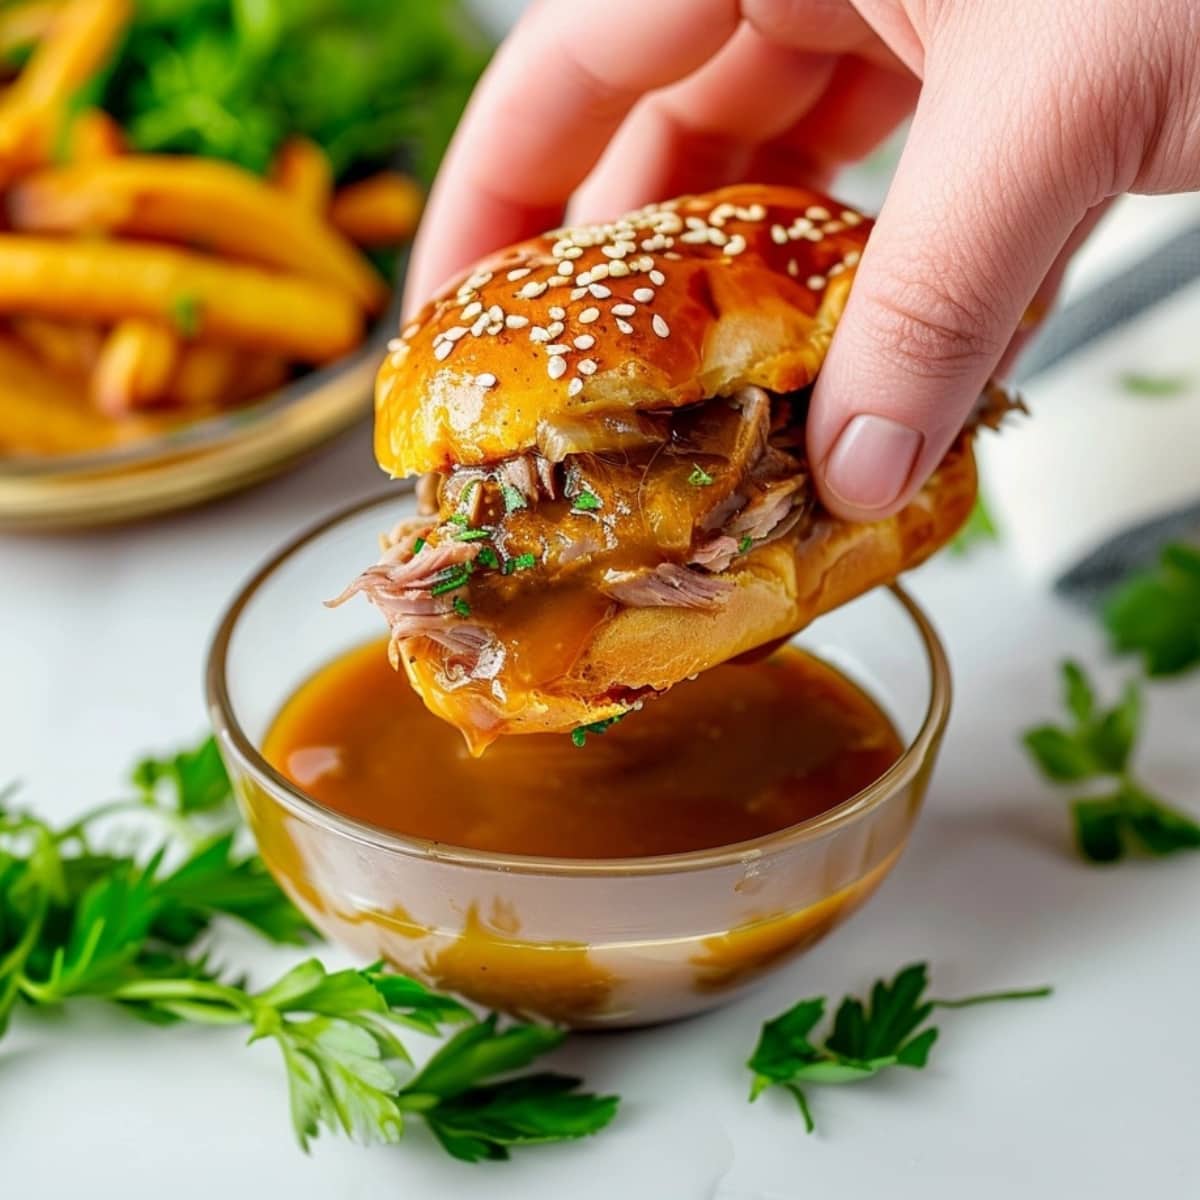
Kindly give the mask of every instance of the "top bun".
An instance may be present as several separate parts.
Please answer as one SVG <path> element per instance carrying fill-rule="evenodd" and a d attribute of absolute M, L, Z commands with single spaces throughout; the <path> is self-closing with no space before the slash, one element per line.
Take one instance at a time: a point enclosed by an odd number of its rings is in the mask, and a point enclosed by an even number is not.
<path fill-rule="evenodd" d="M 872 222 L 862 215 L 810 189 L 747 184 L 652 205 L 609 224 L 557 230 L 493 254 L 427 305 L 391 346 L 377 381 L 375 450 L 381 466 L 395 476 L 497 462 L 535 447 L 550 423 L 679 406 L 753 385 L 784 393 L 810 385 L 820 368 Z"/>

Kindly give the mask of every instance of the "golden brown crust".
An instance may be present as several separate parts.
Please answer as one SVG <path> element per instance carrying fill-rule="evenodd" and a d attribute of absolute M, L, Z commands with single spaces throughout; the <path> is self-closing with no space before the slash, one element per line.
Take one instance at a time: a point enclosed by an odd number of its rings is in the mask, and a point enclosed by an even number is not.
<path fill-rule="evenodd" d="M 393 346 L 379 374 L 376 395 L 376 454 L 383 469 L 401 475 L 495 461 L 536 446 L 540 423 L 559 417 L 678 406 L 754 384 L 780 393 L 809 385 L 821 365 L 871 223 L 860 214 L 810 189 L 745 184 L 630 214 L 629 223 L 550 233 L 494 254 L 425 308 Z"/>
<path fill-rule="evenodd" d="M 502 706 L 479 694 L 473 698 L 470 723 L 464 722 L 463 698 L 438 686 L 436 658 L 404 656 L 410 680 L 431 710 L 462 728 L 478 752 L 499 733 L 561 732 L 622 714 L 629 707 L 628 695 L 647 689 L 663 690 L 695 674 L 802 629 L 818 617 L 921 563 L 954 536 L 969 514 L 976 498 L 977 480 L 970 433 L 965 433 L 915 499 L 895 516 L 873 524 L 853 523 L 825 515 L 803 537 L 788 537 L 753 550 L 722 576 L 736 585 L 723 605 L 711 611 L 688 608 L 624 608 L 599 625 L 583 652 L 551 692 L 531 691 L 507 695 Z"/>

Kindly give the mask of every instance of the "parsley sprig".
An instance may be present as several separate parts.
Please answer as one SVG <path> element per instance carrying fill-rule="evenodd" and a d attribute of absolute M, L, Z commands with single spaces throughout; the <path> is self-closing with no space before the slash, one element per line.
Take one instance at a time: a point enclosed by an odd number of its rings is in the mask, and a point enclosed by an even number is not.
<path fill-rule="evenodd" d="M 211 738 L 195 750 L 140 762 L 131 774 L 134 796 L 101 806 L 61 828 L 12 807 L 12 791 L 0 794 L 0 1037 L 19 1007 L 57 1007 L 84 997 L 110 1002 L 150 1022 L 243 1026 L 252 1042 L 269 1038 L 278 1045 L 286 1069 L 293 1126 L 303 1148 L 324 1128 L 366 1142 L 396 1142 L 410 1117 L 418 1117 L 450 1154 L 468 1161 L 506 1158 L 513 1146 L 581 1137 L 603 1128 L 615 1114 L 617 1098 L 579 1093 L 577 1079 L 546 1073 L 509 1077 L 563 1040 L 561 1031 L 538 1025 L 479 1020 L 463 1004 L 380 966 L 331 972 L 311 958 L 259 991 L 221 976 L 203 944 L 218 917 L 233 917 L 277 944 L 302 944 L 313 932 L 252 852 L 241 849 L 230 783 Z M 116 854 L 99 836 L 106 822 L 123 815 L 167 831 L 142 854 Z M 415 1073 L 398 1028 L 439 1035 L 447 1025 L 463 1026 Z"/>
<path fill-rule="evenodd" d="M 1035 763 L 1050 781 L 1062 785 L 1104 780 L 1110 790 L 1073 800 L 1071 807 L 1076 844 L 1081 855 L 1091 862 L 1112 862 L 1138 850 L 1155 857 L 1181 850 L 1200 848 L 1200 824 L 1153 793 L 1133 776 L 1130 762 L 1140 728 L 1141 695 L 1136 683 L 1128 682 L 1117 705 L 1105 710 L 1099 705 L 1092 684 L 1079 664 L 1065 661 L 1062 666 L 1065 705 L 1071 721 L 1064 725 L 1046 724 L 1027 730 L 1022 741 Z"/>
<path fill-rule="evenodd" d="M 805 1086 L 861 1082 L 891 1067 L 924 1068 L 940 1030 L 926 1023 L 936 1008 L 958 1008 L 987 1003 L 1048 996 L 1052 989 L 1043 987 L 982 994 L 953 1000 L 925 998 L 929 970 L 924 962 L 904 967 L 891 982 L 876 981 L 868 1003 L 847 995 L 838 1007 L 832 1029 L 819 1046 L 812 1034 L 826 1013 L 825 997 L 805 998 L 775 1019 L 764 1023 L 758 1043 L 747 1065 L 753 1075 L 750 1096 L 752 1102 L 771 1086 L 781 1086 L 796 1099 L 808 1133 L 816 1130 Z"/>
<path fill-rule="evenodd" d="M 1112 596 L 1105 609 L 1105 622 L 1115 650 L 1140 654 L 1149 676 L 1163 676 L 1181 673 L 1200 664 L 1200 549 L 1184 544 L 1172 544 L 1163 549 L 1159 566 L 1132 576 Z"/>

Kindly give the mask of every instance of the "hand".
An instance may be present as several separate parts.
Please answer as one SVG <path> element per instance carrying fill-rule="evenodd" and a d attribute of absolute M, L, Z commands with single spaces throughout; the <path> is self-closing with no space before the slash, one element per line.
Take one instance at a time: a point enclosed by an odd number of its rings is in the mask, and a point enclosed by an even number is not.
<path fill-rule="evenodd" d="M 1200 8 L 1186 0 L 740 0 L 538 0 L 500 51 L 472 100 L 433 193 L 414 255 L 409 297 L 419 301 L 451 274 L 481 254 L 559 223 L 567 200 L 578 188 L 573 216 L 605 218 L 648 201 L 744 179 L 824 183 L 841 163 L 864 155 L 912 111 L 912 130 L 815 390 L 808 428 L 809 453 L 825 503 L 844 517 L 875 520 L 906 503 L 940 460 L 988 377 L 1010 357 L 1025 316 L 1049 304 L 1069 254 L 1090 229 L 1108 199 L 1124 191 L 1161 192 L 1200 188 Z"/>

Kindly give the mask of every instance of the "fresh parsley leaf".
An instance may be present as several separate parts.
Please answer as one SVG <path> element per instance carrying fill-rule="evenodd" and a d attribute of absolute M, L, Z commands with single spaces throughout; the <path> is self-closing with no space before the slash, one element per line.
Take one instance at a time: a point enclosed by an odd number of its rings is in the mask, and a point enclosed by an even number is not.
<path fill-rule="evenodd" d="M 444 594 L 460 589 L 466 585 L 472 572 L 472 564 L 465 563 L 447 569 L 440 573 L 435 584 L 430 588 L 430 595 L 435 596 Z"/>
<path fill-rule="evenodd" d="M 471 616 L 471 609 L 469 604 L 465 598 L 458 596 L 454 598 L 452 607 L 454 612 L 459 616 L 465 618 Z"/>
<path fill-rule="evenodd" d="M 137 763 L 131 775 L 132 782 L 149 804 L 159 803 L 165 793 L 171 807 L 181 815 L 187 816 L 203 812 L 213 812 L 232 805 L 233 797 L 231 784 L 223 764 L 214 738 L 208 737 L 196 749 L 182 751 L 166 759 L 145 758 Z"/>
<path fill-rule="evenodd" d="M 172 299 L 170 307 L 172 321 L 180 335 L 187 339 L 195 338 L 200 333 L 203 317 L 202 305 L 198 297 L 191 294 L 179 294 Z"/>
<path fill-rule="evenodd" d="M 983 994 L 954 1000 L 927 999 L 928 971 L 926 964 L 912 964 L 902 969 L 891 982 L 876 981 L 868 1002 L 847 995 L 838 1007 L 833 1027 L 822 1043 L 814 1032 L 826 1013 L 826 999 L 819 997 L 805 999 L 763 1026 L 758 1043 L 746 1066 L 752 1071 L 751 1102 L 771 1086 L 781 1086 L 795 1098 L 809 1134 L 816 1130 L 804 1086 L 860 1082 L 892 1067 L 924 1068 L 938 1035 L 937 1027 L 924 1027 L 935 1008 L 957 1008 L 977 1004 L 1047 996 L 1051 990 L 1045 987 Z"/>
<path fill-rule="evenodd" d="M 1135 683 L 1127 684 L 1118 703 L 1110 709 L 1099 708 L 1092 684 L 1077 663 L 1063 663 L 1064 704 L 1073 721 L 1070 725 L 1041 725 L 1026 731 L 1022 739 L 1034 762 L 1051 782 L 1062 784 L 1105 779 L 1112 789 L 1099 795 L 1076 798 L 1070 806 L 1076 846 L 1084 859 L 1097 863 L 1115 862 L 1135 850 L 1157 857 L 1180 850 L 1200 848 L 1200 824 L 1145 789 L 1131 774 L 1130 764 L 1140 726 L 1141 694 Z"/>
<path fill-rule="evenodd" d="M 976 497 L 975 503 L 963 526 L 948 545 L 949 553 L 962 557 L 978 545 L 988 541 L 995 541 L 999 539 L 999 531 L 990 513 L 984 496 L 981 491 Z"/>
<path fill-rule="evenodd" d="M 713 477 L 701 467 L 695 463 L 691 472 L 687 478 L 687 483 L 696 487 L 704 487 L 711 486 L 714 481 Z"/>
<path fill-rule="evenodd" d="M 598 736 L 603 734 L 612 726 L 625 718 L 629 714 L 625 712 L 611 717 L 581 726 L 573 730 L 571 736 L 573 744 L 577 747 L 584 747 L 589 734 Z"/>
<path fill-rule="evenodd" d="M 500 487 L 506 513 L 510 514 L 528 507 L 527 499 L 520 490 L 508 483 L 502 483 Z"/>
<path fill-rule="evenodd" d="M 489 546 L 484 546 L 476 557 L 477 563 L 487 568 L 496 569 L 499 567 L 499 560 L 494 550 Z"/>
<path fill-rule="evenodd" d="M 753 538 L 749 535 L 745 535 L 739 540 L 738 547 L 738 552 L 743 554 L 749 551 L 753 544 Z"/>
<path fill-rule="evenodd" d="M 1155 676 L 1178 674 L 1200 664 L 1200 549 L 1183 543 L 1166 546 L 1156 568 L 1135 575 L 1118 588 L 1105 606 L 1104 619 L 1114 647 L 1118 652 L 1135 653 L 1141 656 L 1148 674 Z"/>
<path fill-rule="evenodd" d="M 503 573 L 509 575 L 526 570 L 533 569 L 536 565 L 536 557 L 531 553 L 525 553 L 506 560 L 504 564 Z"/>
<path fill-rule="evenodd" d="M 1124 390 L 1134 395 L 1146 398 L 1167 398 L 1176 396 L 1188 391 L 1192 383 L 1191 377 L 1185 374 L 1159 375 L 1141 372 L 1127 371 L 1119 375 L 1119 381 Z"/>
<path fill-rule="evenodd" d="M 572 502 L 572 512 L 591 512 L 599 510 L 602 506 L 602 502 L 598 496 L 586 488 L 583 488 Z"/>

